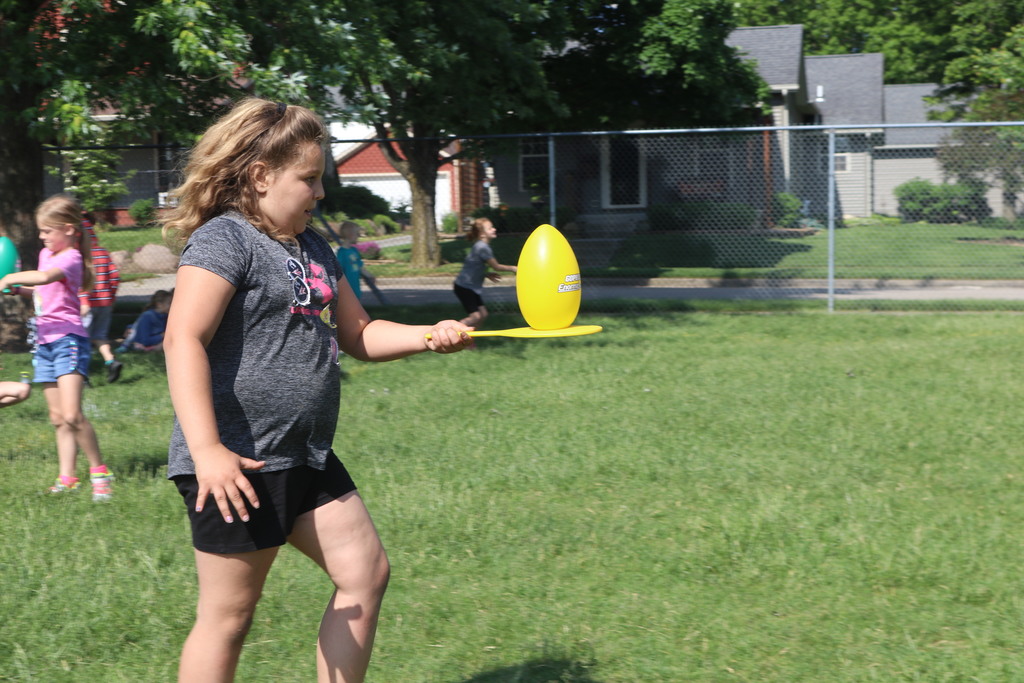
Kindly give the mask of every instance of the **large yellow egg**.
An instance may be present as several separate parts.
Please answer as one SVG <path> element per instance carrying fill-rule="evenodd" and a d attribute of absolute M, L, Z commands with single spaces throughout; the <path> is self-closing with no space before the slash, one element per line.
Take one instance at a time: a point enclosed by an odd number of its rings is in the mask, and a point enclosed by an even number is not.
<path fill-rule="evenodd" d="M 516 289 L 520 310 L 528 325 L 536 330 L 554 330 L 571 326 L 577 316 L 581 301 L 581 281 L 578 263 L 570 244 L 556 228 L 546 224 L 540 226 L 533 231 L 524 245 L 519 258 L 516 277 Z"/>

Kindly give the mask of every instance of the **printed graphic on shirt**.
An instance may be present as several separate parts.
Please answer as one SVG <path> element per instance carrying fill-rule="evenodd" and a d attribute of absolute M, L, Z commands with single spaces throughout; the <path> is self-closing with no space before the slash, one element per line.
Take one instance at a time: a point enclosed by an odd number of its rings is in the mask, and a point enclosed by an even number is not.
<path fill-rule="evenodd" d="M 290 257 L 285 260 L 285 270 L 292 286 L 293 302 L 289 313 L 315 318 L 329 329 L 330 356 L 336 364 L 340 358 L 334 331 L 336 327 L 334 292 L 331 288 L 327 273 L 319 264 L 312 262 L 308 264 L 308 269 L 296 258 Z"/>

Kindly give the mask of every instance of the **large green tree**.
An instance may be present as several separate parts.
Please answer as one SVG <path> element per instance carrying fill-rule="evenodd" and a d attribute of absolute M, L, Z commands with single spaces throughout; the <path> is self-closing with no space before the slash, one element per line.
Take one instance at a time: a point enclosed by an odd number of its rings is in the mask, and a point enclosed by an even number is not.
<path fill-rule="evenodd" d="M 956 7 L 958 21 L 952 35 L 964 53 L 947 65 L 941 101 L 946 105 L 943 119 L 976 122 L 1024 120 L 1024 5 L 1004 0 L 973 0 Z M 1013 221 L 1020 213 L 1020 195 L 1024 190 L 1024 134 L 1016 127 L 985 127 L 958 128 L 940 148 L 939 159 L 945 171 L 963 181 L 999 187 L 1002 195 L 1001 216 Z"/>
<path fill-rule="evenodd" d="M 94 142 L 99 132 L 93 114 L 116 112 L 115 118 L 107 124 L 107 138 L 147 141 L 156 129 L 172 139 L 186 140 L 238 93 L 257 91 L 265 95 L 307 101 L 315 90 L 289 63 L 292 47 L 305 41 L 294 31 L 280 32 L 281 41 L 259 55 L 255 49 L 256 39 L 273 34 L 275 22 L 287 22 L 290 27 L 303 27 L 301 7 L 257 12 L 245 2 L 220 2 L 215 5 L 199 0 L 111 2 L 104 0 L 0 0 L 0 228 L 14 239 L 30 264 L 36 251 L 32 213 L 42 194 L 43 143 L 80 144 Z"/>
<path fill-rule="evenodd" d="M 435 179 L 446 137 L 458 131 L 495 132 L 556 114 L 557 106 L 539 65 L 539 56 L 560 27 L 560 3 L 522 0 L 468 1 L 340 0 L 294 4 L 261 1 L 138 0 L 128 3 L 88 0 L 25 2 L 0 0 L 0 142 L 0 226 L 15 238 L 24 253 L 33 252 L 31 210 L 41 197 L 42 143 L 89 143 L 97 131 L 90 114 L 107 109 L 119 114 L 108 126 L 123 139 L 159 131 L 168 139 L 187 140 L 230 101 L 244 92 L 310 104 L 326 115 L 372 123 L 380 137 L 393 140 L 383 146 L 390 161 L 409 181 L 413 194 L 414 260 L 420 266 L 439 262 L 433 208 Z"/>
<path fill-rule="evenodd" d="M 951 38 L 956 43 L 958 55 L 946 63 L 942 81 L 945 85 L 943 94 L 949 107 L 949 117 L 977 121 L 1014 120 L 1024 119 L 1024 33 L 1024 6 L 1016 0 L 969 0 L 956 7 L 956 23 L 951 32 Z"/>
<path fill-rule="evenodd" d="M 723 44 L 733 24 L 726 0 L 640 0 L 631 3 L 543 0 L 325 0 L 315 3 L 286 4 L 264 0 L 135 0 L 126 4 L 107 0 L 0 1 L 0 225 L 29 254 L 34 243 L 31 210 L 41 197 L 42 143 L 82 144 L 94 141 L 97 130 L 92 114 L 105 110 L 118 113 L 105 132 L 127 141 L 161 132 L 165 138 L 185 142 L 236 96 L 247 93 L 309 104 L 330 117 L 372 124 L 388 161 L 409 181 L 413 200 L 413 263 L 422 266 L 440 262 L 434 219 L 434 189 L 442 152 L 456 136 L 572 127 L 584 121 L 611 125 L 724 123 L 755 99 L 759 82 L 751 68 Z"/>
<path fill-rule="evenodd" d="M 563 24 L 562 3 L 552 0 L 492 0 L 483 3 L 464 0 L 379 0 L 364 3 L 348 1 L 321 4 L 325 17 L 351 28 L 348 58 L 340 65 L 339 92 L 344 116 L 373 126 L 387 161 L 409 182 L 412 197 L 413 265 L 433 266 L 441 262 L 435 220 L 435 187 L 439 166 L 452 158 L 441 156 L 456 134 L 484 134 L 526 130 L 559 114 L 559 106 L 540 66 L 540 58 L 552 41 L 558 41 Z"/>
<path fill-rule="evenodd" d="M 623 3 L 571 3 L 569 41 L 563 49 L 550 52 L 545 60 L 549 77 L 569 111 L 569 116 L 556 124 L 566 130 L 735 124 L 749 122 L 760 113 L 755 104 L 764 98 L 763 84 L 754 67 L 724 43 L 736 25 L 730 0 L 637 0 Z"/>

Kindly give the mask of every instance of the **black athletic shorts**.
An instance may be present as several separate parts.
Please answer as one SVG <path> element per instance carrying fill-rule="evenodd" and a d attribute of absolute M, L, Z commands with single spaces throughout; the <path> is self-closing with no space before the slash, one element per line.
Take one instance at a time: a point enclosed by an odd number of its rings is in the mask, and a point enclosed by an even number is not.
<path fill-rule="evenodd" d="M 250 520 L 243 523 L 235 509 L 231 506 L 232 523 L 225 522 L 215 501 L 209 497 L 201 513 L 196 513 L 195 508 L 198 492 L 198 483 L 195 475 L 180 475 L 172 478 L 184 498 L 191 524 L 194 548 L 201 551 L 222 554 L 244 553 L 284 545 L 293 529 L 296 517 L 356 490 L 356 486 L 343 464 L 332 452 L 327 458 L 325 471 L 303 466 L 266 473 L 244 472 L 254 488 L 261 507 L 253 509 L 246 499 Z"/>
<path fill-rule="evenodd" d="M 458 285 L 453 285 L 454 293 L 462 304 L 467 313 L 472 313 L 476 311 L 484 305 L 483 299 L 479 294 L 472 290 Z"/>

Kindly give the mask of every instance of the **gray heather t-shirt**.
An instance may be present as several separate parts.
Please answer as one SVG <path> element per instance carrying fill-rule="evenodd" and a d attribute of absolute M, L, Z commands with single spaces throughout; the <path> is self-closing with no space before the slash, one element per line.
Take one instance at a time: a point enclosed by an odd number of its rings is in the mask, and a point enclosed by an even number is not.
<path fill-rule="evenodd" d="M 456 285 L 472 290 L 478 294 L 483 295 L 483 283 L 487 270 L 487 262 L 495 257 L 489 243 L 479 240 L 473 243 L 470 253 L 467 256 L 460 272 L 455 281 Z"/>
<path fill-rule="evenodd" d="M 242 456 L 266 462 L 263 472 L 286 469 L 304 464 L 322 470 L 334 437 L 339 407 L 340 379 L 336 333 L 337 282 L 341 270 L 327 242 L 309 229 L 297 236 L 299 245 L 282 244 L 259 231 L 239 214 L 231 211 L 206 223 L 192 234 L 182 254 L 180 266 L 198 266 L 227 280 L 237 290 L 227 305 L 221 322 L 206 350 L 211 365 L 214 408 L 221 440 L 227 448 Z M 168 477 L 195 473 L 194 465 L 176 417 L 170 443 Z"/>

